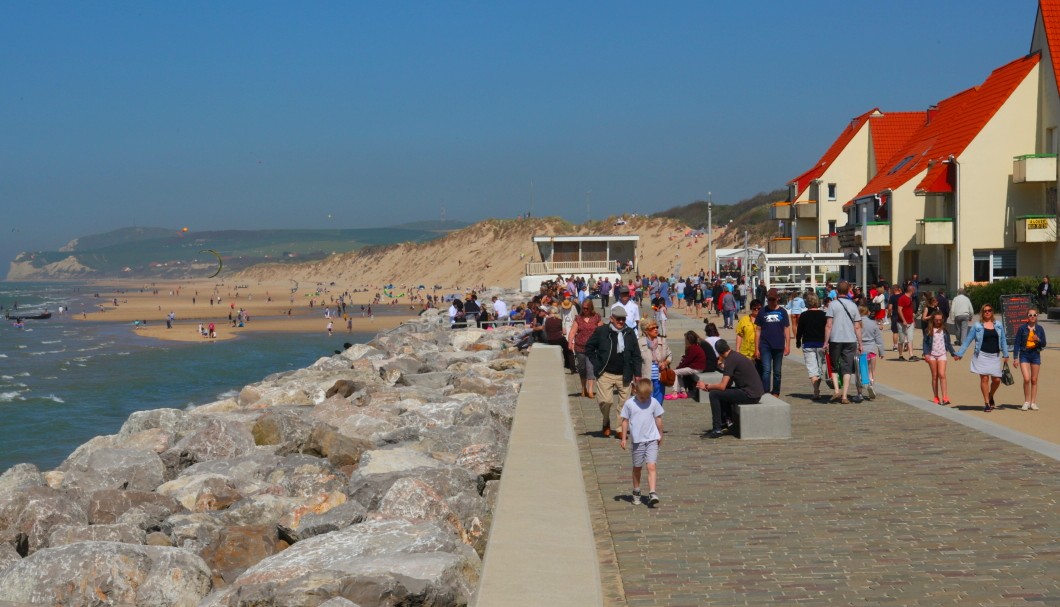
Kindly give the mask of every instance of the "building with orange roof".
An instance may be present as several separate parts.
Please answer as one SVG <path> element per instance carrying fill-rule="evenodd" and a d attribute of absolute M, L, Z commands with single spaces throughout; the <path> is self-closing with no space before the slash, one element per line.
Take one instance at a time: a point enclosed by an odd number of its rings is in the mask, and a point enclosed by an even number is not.
<path fill-rule="evenodd" d="M 771 211 L 773 219 L 786 222 L 784 231 L 769 243 L 769 253 L 794 253 L 839 252 L 835 235 L 838 226 L 846 222 L 843 204 L 852 194 L 861 190 L 880 168 L 926 119 L 927 112 L 882 112 L 878 107 L 852 119 L 825 153 L 812 168 L 788 183 L 788 200 L 772 204 Z"/>
<path fill-rule="evenodd" d="M 858 282 L 885 280 L 898 283 L 918 274 L 923 281 L 954 288 L 971 281 L 990 280 L 1018 274 L 1014 219 L 1034 210 L 1039 188 L 1024 188 L 1014 182 L 1013 158 L 1035 151 L 1040 54 L 1030 54 L 995 70 L 982 84 L 941 101 L 923 124 L 846 206 L 848 223 L 837 232 L 843 250 L 859 252 L 864 244 L 869 259 L 855 274 Z"/>
<path fill-rule="evenodd" d="M 982 84 L 955 94 L 923 112 L 884 113 L 876 109 L 854 119 L 813 168 L 789 183 L 789 199 L 772 207 L 776 220 L 789 220 L 782 236 L 770 244 L 770 253 L 810 252 L 815 234 L 817 251 L 840 251 L 857 256 L 857 266 L 843 269 L 844 276 L 862 283 L 878 281 L 901 282 L 918 273 L 920 281 L 955 289 L 968 283 L 991 281 L 1010 276 L 1037 276 L 1060 273 L 1060 250 L 1057 246 L 1058 184 L 1057 155 L 1060 150 L 1060 63 L 1053 58 L 1060 55 L 1060 0 L 1040 0 L 1029 54 L 994 70 Z M 813 201 L 817 217 L 798 211 Z M 830 238 L 832 221 L 840 224 Z"/>

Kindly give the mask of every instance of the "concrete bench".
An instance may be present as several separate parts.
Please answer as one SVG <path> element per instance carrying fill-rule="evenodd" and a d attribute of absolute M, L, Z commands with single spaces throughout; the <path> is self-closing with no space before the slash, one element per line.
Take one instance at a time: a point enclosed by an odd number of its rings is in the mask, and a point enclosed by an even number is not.
<path fill-rule="evenodd" d="M 789 404 L 766 392 L 757 404 L 742 404 L 737 406 L 736 421 L 740 439 L 786 439 L 791 438 L 791 409 Z"/>
<path fill-rule="evenodd" d="M 737 405 L 735 425 L 739 432 L 739 439 L 784 439 L 791 438 L 791 413 L 789 404 L 766 392 L 761 398 L 759 403 Z M 723 375 L 719 372 L 705 372 L 699 374 L 700 381 L 708 383 L 720 383 Z M 697 402 L 710 402 L 705 391 L 699 391 Z"/>

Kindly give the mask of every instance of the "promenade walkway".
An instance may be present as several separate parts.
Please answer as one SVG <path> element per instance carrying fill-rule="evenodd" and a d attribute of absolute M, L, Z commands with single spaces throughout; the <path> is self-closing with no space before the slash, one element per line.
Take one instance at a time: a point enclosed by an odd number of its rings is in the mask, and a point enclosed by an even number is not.
<path fill-rule="evenodd" d="M 572 395 L 571 403 L 607 605 L 714 605 L 1060 605 L 1060 463 L 1046 453 L 1030 450 L 883 394 L 870 404 L 844 406 L 812 403 L 808 398 L 812 391 L 803 366 L 787 360 L 781 397 L 792 404 L 793 439 L 780 441 L 741 441 L 730 436 L 711 441 L 702 435 L 710 426 L 709 405 L 687 400 L 665 401 L 665 440 L 659 456 L 659 507 L 633 506 L 630 501 L 630 458 L 614 438 L 602 438 L 596 402 Z M 690 328 L 702 332 L 702 320 L 671 318 L 669 333 L 676 360 L 684 349 L 679 337 Z M 577 377 L 568 376 L 569 393 L 578 393 Z"/>

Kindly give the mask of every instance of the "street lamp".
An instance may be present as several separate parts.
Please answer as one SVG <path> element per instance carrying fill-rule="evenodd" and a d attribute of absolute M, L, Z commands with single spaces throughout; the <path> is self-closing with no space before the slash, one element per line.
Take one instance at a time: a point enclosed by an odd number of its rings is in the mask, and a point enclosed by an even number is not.
<path fill-rule="evenodd" d="M 713 227 L 712 218 L 712 193 L 708 191 L 708 199 L 707 203 L 708 211 L 708 266 L 713 270 L 715 266 L 714 261 L 714 256 L 712 238 Z"/>

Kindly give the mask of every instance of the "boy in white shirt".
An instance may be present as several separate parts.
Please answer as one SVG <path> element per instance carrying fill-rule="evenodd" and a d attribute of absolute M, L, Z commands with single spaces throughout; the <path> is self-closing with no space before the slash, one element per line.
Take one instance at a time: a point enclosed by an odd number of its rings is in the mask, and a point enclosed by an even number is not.
<path fill-rule="evenodd" d="M 660 403 L 652 397 L 652 383 L 650 379 L 642 378 L 637 382 L 636 394 L 625 402 L 621 411 L 622 429 L 621 447 L 625 451 L 628 439 L 632 439 L 632 458 L 633 462 L 632 475 L 633 483 L 632 502 L 635 506 L 641 504 L 641 469 L 646 466 L 648 471 L 649 505 L 655 506 L 660 500 L 656 493 L 656 465 L 658 450 L 663 440 L 663 417 L 664 411 Z"/>

